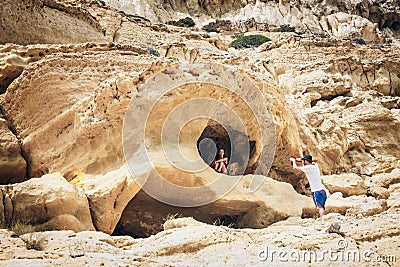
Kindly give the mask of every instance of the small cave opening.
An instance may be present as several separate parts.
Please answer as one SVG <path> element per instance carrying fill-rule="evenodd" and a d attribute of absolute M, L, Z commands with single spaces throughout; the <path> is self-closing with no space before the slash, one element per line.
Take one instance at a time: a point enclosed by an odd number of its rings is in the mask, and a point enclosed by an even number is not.
<path fill-rule="evenodd" d="M 256 150 L 256 141 L 250 139 L 250 137 L 243 132 L 228 128 L 226 128 L 219 123 L 211 119 L 210 121 L 203 131 L 197 142 L 197 148 L 200 155 L 206 164 L 213 168 L 213 162 L 218 159 L 218 153 L 219 149 L 224 149 L 224 157 L 228 158 L 227 167 L 228 175 L 237 175 L 252 174 L 257 167 Z"/>

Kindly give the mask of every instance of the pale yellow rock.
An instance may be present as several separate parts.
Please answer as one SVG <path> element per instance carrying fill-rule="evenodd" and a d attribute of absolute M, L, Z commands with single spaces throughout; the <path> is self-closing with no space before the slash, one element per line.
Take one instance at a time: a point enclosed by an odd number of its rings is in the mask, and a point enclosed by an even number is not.
<path fill-rule="evenodd" d="M 140 189 L 140 187 L 134 180 L 126 166 L 122 166 L 120 169 L 111 171 L 104 175 L 85 176 L 82 180 L 76 182 L 72 181 L 71 182 L 82 188 L 89 201 L 93 223 L 97 230 L 110 234 L 112 233 L 119 220 L 122 213 L 128 203 L 137 193 Z"/>
<path fill-rule="evenodd" d="M 184 265 L 196 266 L 225 265 L 246 266 L 250 263 L 254 266 L 265 266 L 265 264 L 282 264 L 276 257 L 271 262 L 271 254 L 266 258 L 261 252 L 267 248 L 270 252 L 302 253 L 311 251 L 320 257 L 318 263 L 327 266 L 334 266 L 337 262 L 332 263 L 329 257 L 322 257 L 323 253 L 330 249 L 335 251 L 346 245 L 345 251 L 362 255 L 366 251 L 371 251 L 380 255 L 399 257 L 398 245 L 400 245 L 399 234 L 399 224 L 400 212 L 390 213 L 384 213 L 368 217 L 348 217 L 333 213 L 325 215 L 324 223 L 319 219 L 309 219 L 291 218 L 264 229 L 234 229 L 222 226 L 216 226 L 193 222 L 185 227 L 169 229 L 148 238 L 138 239 L 127 237 L 110 236 L 103 233 L 91 232 L 82 232 L 77 234 L 71 231 L 52 231 L 44 232 L 45 244 L 43 251 L 27 250 L 22 239 L 10 237 L 11 233 L 6 230 L 0 230 L 1 241 L 0 246 L 3 252 L 0 256 L 3 266 L 17 266 L 23 264 L 27 266 L 59 265 L 81 265 L 87 263 L 98 265 L 123 265 L 136 266 L 175 265 L 179 262 Z M 344 238 L 336 233 L 327 233 L 327 224 L 339 224 L 339 230 L 345 234 Z M 303 266 L 308 266 L 310 261 L 303 262 L 296 261 L 296 265 Z M 359 266 L 369 266 L 370 263 L 358 262 Z M 22 237 L 25 241 L 29 234 Z M 175 220 L 185 220 L 185 218 Z"/>
<path fill-rule="evenodd" d="M 345 174 L 337 175 L 323 176 L 321 177 L 323 183 L 329 191 L 331 193 L 337 192 L 341 192 L 343 195 L 345 197 L 353 195 L 362 195 L 367 194 L 367 189 L 362 178 L 356 174 L 352 173 Z"/>
<path fill-rule="evenodd" d="M 387 204 L 389 208 L 389 211 L 395 211 L 395 210 L 400 208 L 400 184 L 398 183 L 389 186 L 388 190 L 390 194 L 389 198 L 387 200 Z"/>
<path fill-rule="evenodd" d="M 257 253 L 270 241 L 272 248 L 312 250 L 334 248 L 341 237 L 334 233 L 327 233 L 320 220 L 302 220 L 298 218 L 306 208 L 316 211 L 310 197 L 301 196 L 294 191 L 310 194 L 305 177 L 293 171 L 288 160 L 291 154 L 311 153 L 325 175 L 357 173 L 363 176 L 372 176 L 369 193 L 382 200 L 361 196 L 344 197 L 335 195 L 328 200 L 327 211 L 347 212 L 351 217 L 331 215 L 329 222 L 340 222 L 351 249 L 374 248 L 380 253 L 396 253 L 398 241 L 398 197 L 396 169 L 399 163 L 399 76 L 399 53 L 395 40 L 393 45 L 363 46 L 345 40 L 305 36 L 322 33 L 349 38 L 363 38 L 368 42 L 382 42 L 381 36 L 375 25 L 358 16 L 339 13 L 340 6 L 367 17 L 371 3 L 360 5 L 346 1 L 336 4 L 307 2 L 307 7 L 284 2 L 233 3 L 228 1 L 219 10 L 209 7 L 222 4 L 217 2 L 189 3 L 191 10 L 179 2 L 147 3 L 136 1 L 132 12 L 157 20 L 178 19 L 196 10 L 205 15 L 195 18 L 196 22 L 209 22 L 213 11 L 226 10 L 225 18 L 246 20 L 251 16 L 258 22 L 272 22 L 278 26 L 288 23 L 307 33 L 300 38 L 290 33 L 251 32 L 270 36 L 274 41 L 257 49 L 236 50 L 225 46 L 234 39 L 230 33 L 210 34 L 211 40 L 199 30 L 157 25 L 139 21 L 94 1 L 48 1 L 34 6 L 28 20 L 39 17 L 36 25 L 29 25 L 29 34 L 0 35 L 5 39 L 20 43 L 37 41 L 69 43 L 88 41 L 115 41 L 111 44 L 45 45 L 24 47 L 9 45 L 1 47 L 0 91 L 5 93 L 0 102 L 22 145 L 28 161 L 28 176 L 33 177 L 60 171 L 69 182 L 83 190 L 90 203 L 93 221 L 97 229 L 110 233 L 125 227 L 132 234 L 144 236 L 161 231 L 162 219 L 169 213 L 178 213 L 211 223 L 221 220 L 226 224 L 234 222 L 234 226 L 263 228 L 276 221 L 289 220 L 262 230 L 237 230 L 181 220 L 171 221 L 170 229 L 148 239 L 121 238 L 120 243 L 115 239 L 90 233 L 82 237 L 69 232 L 54 233 L 54 241 L 48 240 L 48 254 L 26 250 L 21 240 L 9 241 L 7 234 L 1 236 L 2 244 L 9 245 L 2 255 L 9 266 L 24 265 L 65 265 L 74 264 L 111 265 L 173 265 L 180 261 L 184 265 L 266 265 L 257 259 Z M 208 62 L 212 61 L 235 67 L 253 78 L 269 102 L 276 127 L 276 155 L 269 176 L 284 183 L 267 178 L 263 186 L 253 195 L 247 191 L 252 178 L 246 177 L 233 191 L 205 207 L 189 209 L 176 209 L 149 199 L 125 170 L 121 142 L 121 126 L 129 100 L 140 98 L 143 83 L 154 74 L 180 62 Z M 157 170 L 174 183 L 187 186 L 203 185 L 217 178 L 216 173 L 209 169 L 196 176 L 178 171 L 163 161 L 156 127 L 150 127 L 152 155 Z M 184 156 L 195 159 L 198 155 L 196 141 L 208 123 L 189 124 L 182 132 Z M 58 229 L 67 225 L 79 232 L 83 218 L 59 208 L 53 218 L 40 226 Z M 199 92 L 191 89 L 187 95 L 184 90 L 176 91 L 153 116 L 155 123 L 178 104 Z M 10 220 L 13 213 L 13 186 L 1 189 L 0 222 Z M 260 139 L 254 123 L 243 105 L 238 105 L 234 96 L 228 95 L 219 98 L 241 112 L 248 127 L 250 137 L 259 143 Z M 340 185 L 340 191 L 364 194 L 366 188 L 349 183 Z M 54 22 L 46 36 L 36 30 L 45 23 L 40 14 Z M 203 95 L 218 94 L 220 88 L 205 85 Z M 237 29 L 255 30 L 244 22 L 236 25 Z M 257 148 L 249 165 L 250 170 L 257 162 Z M 20 10 L 1 9 L 7 14 L 26 13 Z M 48 260 L 60 247 L 61 258 Z M 150 47 L 158 51 L 161 57 L 149 53 Z M 15 3 L 7 0 L 5 7 L 29 2 Z M 6 26 L 17 24 L 7 16 Z M 7 26 L 6 31 L 21 29 Z M 46 194 L 45 200 L 53 199 L 51 194 Z M 131 250 L 123 253 L 115 247 Z M 19 199 L 21 205 L 32 207 Z M 356 216 L 368 216 L 365 220 Z M 81 251 L 89 252 L 81 257 Z"/>
<path fill-rule="evenodd" d="M 335 36 L 339 37 L 360 38 L 367 42 L 374 42 L 379 43 L 384 41 L 384 38 L 380 31 L 379 32 L 378 26 L 367 19 L 360 17 L 361 16 L 347 14 L 343 12 L 339 12 L 334 14 L 326 16 L 328 24 L 326 27 L 323 27 L 323 30 L 330 32 Z"/>
<path fill-rule="evenodd" d="M 137 47 L 125 47 L 124 52 L 115 52 L 109 45 L 94 47 L 100 52 L 83 56 L 80 51 L 88 49 L 79 45 L 68 48 L 72 52 L 63 56 L 48 57 L 39 63 L 30 65 L 29 77 L 21 77 L 10 86 L 0 102 L 2 102 L 7 114 L 14 125 L 30 163 L 28 173 L 30 177 L 39 177 L 45 173 L 57 171 L 65 172 L 78 170 L 86 174 L 100 174 L 112 169 L 122 167 L 123 161 L 121 129 L 126 107 L 137 88 L 132 84 L 137 83 L 141 72 L 150 68 L 155 59 L 139 57 L 139 54 L 148 54 L 148 51 Z M 22 102 L 16 97 L 14 89 L 29 94 L 35 91 L 34 96 Z M 56 74 L 57 78 L 49 72 L 45 75 L 41 73 L 41 68 L 61 69 Z M 124 62 L 125 68 L 109 67 Z M 53 83 L 42 83 L 46 79 L 62 81 Z M 83 59 L 82 65 L 76 61 L 76 57 Z M 112 155 L 107 152 L 111 149 L 115 151 Z M 82 155 L 87 155 L 85 160 L 81 160 Z M 88 72 L 81 72 L 83 67 Z"/>
<path fill-rule="evenodd" d="M 368 188 L 368 192 L 374 197 L 377 199 L 389 199 L 387 198 L 391 195 L 390 194 L 389 190 L 383 187 L 379 186 L 372 186 Z"/>
<path fill-rule="evenodd" d="M 200 225 L 206 225 L 197 221 L 192 218 L 187 218 L 179 218 L 167 220 L 163 225 L 164 230 L 167 230 L 177 228 L 188 227 L 192 227 Z"/>
<path fill-rule="evenodd" d="M 35 231 L 45 231 L 64 230 L 71 230 L 75 232 L 85 231 L 91 228 L 89 228 L 81 223 L 74 215 L 68 214 L 63 214 L 52 218 L 46 222 L 41 224 L 37 225 L 34 227 Z"/>
<path fill-rule="evenodd" d="M 0 117 L 0 175 L 0 184 L 14 183 L 23 181 L 25 177 L 26 173 L 26 162 L 22 155 L 21 147 L 18 140 L 8 127 L 7 121 Z"/>
<path fill-rule="evenodd" d="M 169 229 L 175 227 L 182 225 L 190 224 L 191 220 L 179 218 L 170 222 L 171 215 L 184 216 L 191 214 L 194 219 L 211 224 L 224 224 L 242 228 L 264 228 L 271 224 L 289 217 L 301 217 L 304 208 L 310 208 L 314 206 L 312 198 L 301 195 L 296 192 L 290 184 L 274 180 L 268 177 L 245 175 L 241 180 L 230 192 L 211 203 L 199 207 L 185 208 L 175 207 L 161 203 L 153 199 L 143 192 L 139 192 L 126 207 L 121 217 L 120 223 L 125 233 L 130 233 L 140 237 L 145 237 L 157 233 L 162 224 Z M 248 192 L 249 187 L 253 179 L 263 179 L 264 181 L 260 188 L 252 194 Z M 234 177 L 225 176 L 222 178 L 227 182 Z M 219 191 L 212 191 L 211 192 L 216 193 Z"/>
<path fill-rule="evenodd" d="M 344 198 L 342 192 L 336 192 L 329 197 L 326 202 L 326 212 L 329 213 L 333 212 L 335 213 L 339 213 L 343 215 L 356 216 L 370 216 L 382 212 L 386 206 L 386 203 L 387 202 L 381 204 L 381 202 L 372 197 L 368 197 L 364 195 L 358 196 L 352 196 Z M 382 204 L 385 206 L 382 208 Z"/>
<path fill-rule="evenodd" d="M 57 229 L 92 230 L 94 229 L 89 209 L 89 204 L 87 199 L 82 190 L 79 189 L 70 184 L 58 173 L 45 175 L 40 178 L 33 178 L 25 182 L 9 186 L 6 188 L 8 196 L 12 203 L 12 214 L 6 213 L 5 215 L 6 222 L 11 223 L 20 221 L 35 225 L 46 223 L 45 225 L 39 226 L 39 228 L 48 230 L 51 229 Z M 63 215 L 69 216 L 59 217 Z"/>
<path fill-rule="evenodd" d="M 0 11 L 5 14 L 9 14 L 1 21 L 0 43 L 33 44 L 31 43 L 80 43 L 86 41 L 100 42 L 105 41 L 101 28 L 97 21 L 85 10 L 72 5 L 65 4 L 59 1 L 33 1 L 25 0 L 16 2 L 8 0 L 1 4 Z"/>
<path fill-rule="evenodd" d="M 372 184 L 379 186 L 381 186 L 387 188 L 391 185 L 393 184 L 400 183 L 400 169 L 394 169 L 389 173 L 379 174 L 372 177 L 371 180 Z"/>

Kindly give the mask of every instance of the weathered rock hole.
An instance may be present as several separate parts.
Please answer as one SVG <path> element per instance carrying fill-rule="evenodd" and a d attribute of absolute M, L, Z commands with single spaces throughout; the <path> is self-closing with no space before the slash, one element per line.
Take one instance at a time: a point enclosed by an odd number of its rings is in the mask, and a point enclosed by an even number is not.
<path fill-rule="evenodd" d="M 348 97 L 352 95 L 348 93 L 350 92 L 347 92 L 342 94 L 332 95 L 324 96 L 318 99 L 311 101 L 311 107 L 313 107 L 320 101 L 331 101 L 338 97 L 342 96 L 344 97 Z"/>
<path fill-rule="evenodd" d="M 197 147 L 200 155 L 206 164 L 210 165 L 217 155 L 216 153 L 220 148 L 224 149 L 226 158 L 228 156 L 228 175 L 240 175 L 253 173 L 257 166 L 254 162 L 256 141 L 252 140 L 244 133 L 230 129 L 225 129 L 221 124 L 211 119 L 209 123 L 203 131 L 197 142 Z M 200 148 L 201 141 L 203 143 L 201 149 Z M 245 151 L 247 147 L 251 151 Z M 228 130 L 230 134 L 229 136 Z"/>
<path fill-rule="evenodd" d="M 123 212 L 119 221 L 112 235 L 128 235 L 137 238 L 142 238 L 150 236 L 162 231 L 164 222 L 169 218 L 192 217 L 196 220 L 213 225 L 222 225 L 234 228 L 247 228 L 252 227 L 251 220 L 244 220 L 244 217 L 249 215 L 248 212 L 254 208 L 254 203 L 243 201 L 229 204 L 216 202 L 197 207 L 177 207 L 166 204 L 154 199 L 145 192 L 142 189 L 128 204 Z"/>

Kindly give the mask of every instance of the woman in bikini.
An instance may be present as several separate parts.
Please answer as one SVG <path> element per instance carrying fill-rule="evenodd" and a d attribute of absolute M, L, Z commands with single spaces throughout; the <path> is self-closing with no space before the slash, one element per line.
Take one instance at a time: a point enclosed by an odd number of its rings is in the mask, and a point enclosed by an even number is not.
<path fill-rule="evenodd" d="M 228 173 L 227 169 L 228 159 L 227 157 L 224 157 L 224 149 L 220 148 L 218 151 L 217 158 L 213 161 L 212 166 L 215 170 L 216 171 L 220 173 L 226 174 Z"/>

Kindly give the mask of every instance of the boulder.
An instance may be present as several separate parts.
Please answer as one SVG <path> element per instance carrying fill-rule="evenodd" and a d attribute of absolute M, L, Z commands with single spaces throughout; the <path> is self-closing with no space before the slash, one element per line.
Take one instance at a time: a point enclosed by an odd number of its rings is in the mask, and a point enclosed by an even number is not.
<path fill-rule="evenodd" d="M 89 201 L 90 209 L 93 221 L 93 223 L 97 230 L 110 234 L 112 233 L 119 220 L 122 213 L 128 203 L 137 193 L 140 189 L 140 187 L 134 180 L 126 166 L 125 165 L 120 168 L 103 175 L 85 176 L 81 179 L 78 177 L 71 181 L 72 184 L 82 188 Z"/>
<path fill-rule="evenodd" d="M 326 16 L 325 25 L 322 23 L 325 27 L 321 27 L 327 32 L 329 32 L 334 36 L 343 38 L 360 38 L 367 42 L 380 43 L 384 42 L 384 37 L 378 29 L 378 25 L 373 23 L 367 19 L 356 15 L 353 15 L 342 12 L 339 12 L 334 14 Z M 324 21 L 324 19 L 321 20 Z"/>
<path fill-rule="evenodd" d="M 400 169 L 398 168 L 394 169 L 389 173 L 386 173 L 378 174 L 374 176 L 371 178 L 371 182 L 373 185 L 380 186 L 386 188 L 393 184 L 400 183 Z"/>
<path fill-rule="evenodd" d="M 370 194 L 375 198 L 379 200 L 380 199 L 388 199 L 390 195 L 390 193 L 388 189 L 380 186 L 372 186 L 368 188 L 369 195 Z"/>
<path fill-rule="evenodd" d="M 370 216 L 381 212 L 385 209 L 382 207 L 382 203 L 385 207 L 385 204 L 379 201 L 372 197 L 368 197 L 364 195 L 360 196 L 352 196 L 344 198 L 342 192 L 336 192 L 329 197 L 326 202 L 326 213 L 333 213 L 331 212 L 338 213 L 343 215 L 347 215 L 358 216 L 358 215 L 365 216 Z"/>
<path fill-rule="evenodd" d="M 400 184 L 398 183 L 389 186 L 388 190 L 390 194 L 389 198 L 387 200 L 387 204 L 389 208 L 388 210 L 391 211 L 393 211 L 400 208 Z"/>
<path fill-rule="evenodd" d="M 1 188 L 3 195 L 11 201 L 4 206 L 4 212 L 0 211 L 4 214 L 5 220 L 8 224 L 20 221 L 35 225 L 40 225 L 38 229 L 50 230 L 55 229 L 90 230 L 94 229 L 91 218 L 88 200 L 82 191 L 70 184 L 58 173 L 45 175 L 40 178 L 33 178 L 25 182 L 13 185 L 3 186 Z"/>
<path fill-rule="evenodd" d="M 381 213 L 383 211 L 384 211 L 387 205 L 385 200 L 383 200 L 379 201 L 374 198 L 370 197 L 366 197 L 357 200 L 353 202 L 352 206 L 347 210 L 346 215 L 349 216 L 356 216 L 360 215 L 365 216 L 370 216 Z"/>
<path fill-rule="evenodd" d="M 20 143 L 16 137 L 11 131 L 8 127 L 7 121 L 0 117 L 0 175 L 0 184 L 4 184 L 21 182 L 24 180 L 26 172 L 26 161 L 22 156 Z"/>
<path fill-rule="evenodd" d="M 341 192 L 345 198 L 352 195 L 363 195 L 367 193 L 367 189 L 362 178 L 356 174 L 352 173 L 345 173 L 347 174 L 332 175 L 326 176 L 322 176 L 322 182 L 331 193 L 337 192 Z"/>
<path fill-rule="evenodd" d="M 47 222 L 37 225 L 34 226 L 35 231 L 50 231 L 59 230 L 57 231 L 66 230 L 71 230 L 75 232 L 85 231 L 88 230 L 87 226 L 83 225 L 74 215 L 68 214 L 63 214 L 54 217 L 47 221 Z"/>

